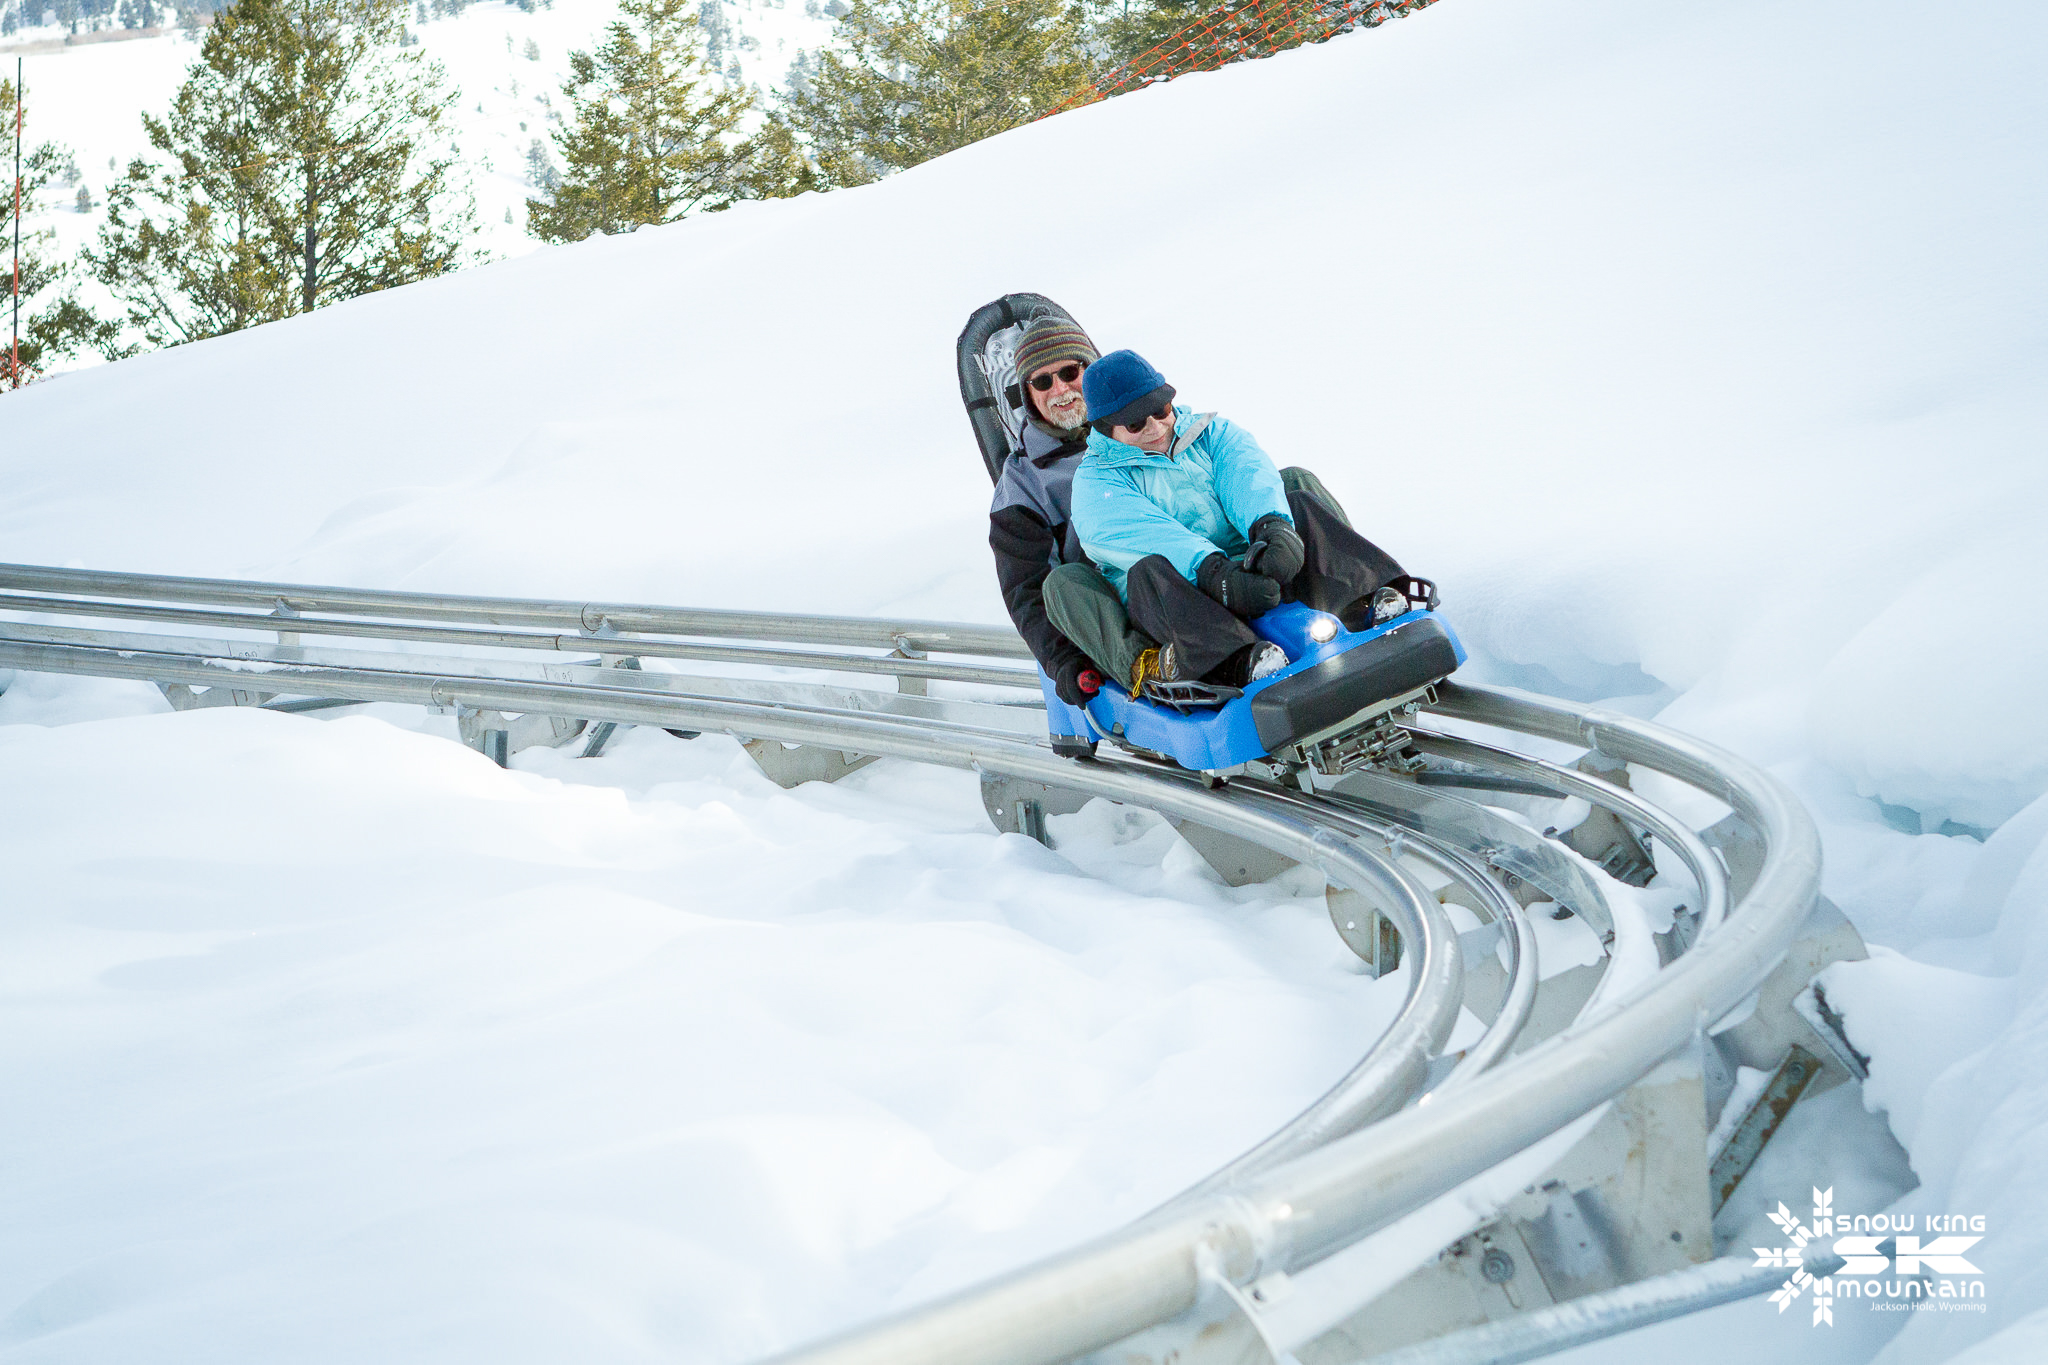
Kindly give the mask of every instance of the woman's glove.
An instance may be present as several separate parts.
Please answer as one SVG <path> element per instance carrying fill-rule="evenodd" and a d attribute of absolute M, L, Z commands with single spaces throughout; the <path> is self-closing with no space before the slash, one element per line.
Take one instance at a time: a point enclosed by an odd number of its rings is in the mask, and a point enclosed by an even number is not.
<path fill-rule="evenodd" d="M 1284 587 L 1291 584 L 1305 564 L 1305 545 L 1289 521 L 1277 513 L 1269 514 L 1253 524 L 1250 535 L 1251 545 L 1245 557 L 1243 568 L 1263 575 Z"/>
<path fill-rule="evenodd" d="M 1197 585 L 1203 592 L 1241 618 L 1250 619 L 1279 606 L 1282 589 L 1277 582 L 1261 573 L 1250 572 L 1238 566 L 1226 555 L 1219 551 L 1205 558 L 1198 568 Z"/>

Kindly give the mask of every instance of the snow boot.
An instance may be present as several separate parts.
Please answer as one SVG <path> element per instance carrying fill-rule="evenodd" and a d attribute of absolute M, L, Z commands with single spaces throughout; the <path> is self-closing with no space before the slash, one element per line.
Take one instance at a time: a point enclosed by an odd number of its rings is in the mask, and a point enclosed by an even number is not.
<path fill-rule="evenodd" d="M 1128 690 L 1133 697 L 1145 695 L 1147 686 L 1153 681 L 1171 682 L 1180 680 L 1180 673 L 1172 644 L 1145 648 L 1133 662 Z"/>

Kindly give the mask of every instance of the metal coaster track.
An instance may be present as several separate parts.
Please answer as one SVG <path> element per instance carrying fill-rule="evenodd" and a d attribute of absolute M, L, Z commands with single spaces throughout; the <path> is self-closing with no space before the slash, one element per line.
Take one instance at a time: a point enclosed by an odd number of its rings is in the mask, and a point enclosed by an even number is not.
<path fill-rule="evenodd" d="M 1337 779 L 1216 781 L 1108 750 L 1092 762 L 1053 756 L 1022 644 L 1010 630 L 968 625 L 392 592 L 0 565 L 0 667 L 151 681 L 180 708 L 237 705 L 299 711 L 364 702 L 400 702 L 455 712 L 463 738 L 502 761 L 524 743 L 580 744 L 595 755 L 619 724 L 738 736 L 779 780 L 792 780 L 791 751 L 895 758 L 980 771 L 991 812 L 1040 835 L 1022 808 L 1048 798 L 1108 797 L 1321 870 L 1332 885 L 1332 919 L 1378 974 L 1383 921 L 1399 939 L 1408 992 L 1392 1024 L 1323 1098 L 1245 1155 L 1127 1229 L 992 1282 L 778 1359 L 815 1365 L 1056 1362 L 1115 1346 L 1116 1361 L 1346 1359 L 1341 1324 L 1368 1310 L 1348 1275 L 1329 1272 L 1368 1235 L 1597 1114 L 1604 1123 L 1664 1064 L 1734 1047 L 1777 1053 L 1790 1025 L 1754 1018 L 1811 976 L 1806 959 L 1785 961 L 1818 901 L 1819 842 L 1808 816 L 1776 780 L 1729 752 L 1625 715 L 1486 688 L 1445 684 L 1427 714 L 1455 729 L 1417 728 L 1418 747 L 1438 765 L 1423 778 L 1366 771 Z M 1394 1345 L 1454 1360 L 1460 1322 L 1513 1333 L 1520 1358 L 1585 1338 L 1589 1321 L 1613 1331 L 1771 1286 L 1722 1262 L 1687 1270 L 1712 1239 L 1693 1226 L 1687 1258 L 1623 1279 L 1634 1299 L 1551 1291 L 1536 1303 L 1572 1302 L 1559 1322 L 1495 1307 Z M 1665 872 L 1691 883 L 1686 909 L 1656 935 L 1611 906 L 1592 864 L 1460 788 L 1576 797 L 1670 852 Z M 1599 970 L 1577 996 L 1541 977 L 1529 904 L 1549 904 L 1660 965 L 1640 980 Z M 1707 834 L 1626 788 L 1622 764 L 1674 779 L 1728 808 Z M 1477 732 L 1585 749 L 1600 762 L 1571 768 L 1470 737 Z M 1787 1052 L 1846 1079 L 1856 1063 L 1838 1039 L 1800 1034 Z M 1469 1047 L 1445 1050 L 1466 1007 L 1486 1024 Z M 1458 932 L 1447 903 L 1467 909 L 1479 927 Z"/>

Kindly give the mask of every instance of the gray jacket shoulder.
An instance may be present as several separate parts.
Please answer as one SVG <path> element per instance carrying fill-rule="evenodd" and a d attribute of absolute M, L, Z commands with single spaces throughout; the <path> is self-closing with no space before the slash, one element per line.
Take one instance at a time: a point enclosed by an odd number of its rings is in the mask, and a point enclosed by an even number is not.
<path fill-rule="evenodd" d="M 1020 453 L 1005 462 L 989 511 L 992 517 L 1015 507 L 1029 512 L 1060 535 L 1060 562 L 1080 562 L 1082 550 L 1071 523 L 1072 485 L 1075 471 L 1086 452 L 1081 450 L 1042 464 Z"/>

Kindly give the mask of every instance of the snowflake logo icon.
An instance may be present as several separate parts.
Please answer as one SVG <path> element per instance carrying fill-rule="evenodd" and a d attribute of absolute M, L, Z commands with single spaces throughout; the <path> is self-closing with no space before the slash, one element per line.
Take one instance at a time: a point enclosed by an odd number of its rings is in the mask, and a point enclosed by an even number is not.
<path fill-rule="evenodd" d="M 1782 1201 L 1767 1215 L 1786 1237 L 1787 1245 L 1771 1248 L 1752 1248 L 1757 1256 L 1756 1267 L 1786 1267 L 1794 1272 L 1769 1298 L 1782 1314 L 1811 1287 L 1814 1293 L 1812 1326 L 1832 1325 L 1832 1278 L 1816 1278 L 1805 1269 L 1804 1256 L 1807 1245 L 1818 1237 L 1829 1235 L 1833 1229 L 1832 1199 L 1833 1189 L 1813 1189 L 1811 1224 L 1797 1218 Z"/>

